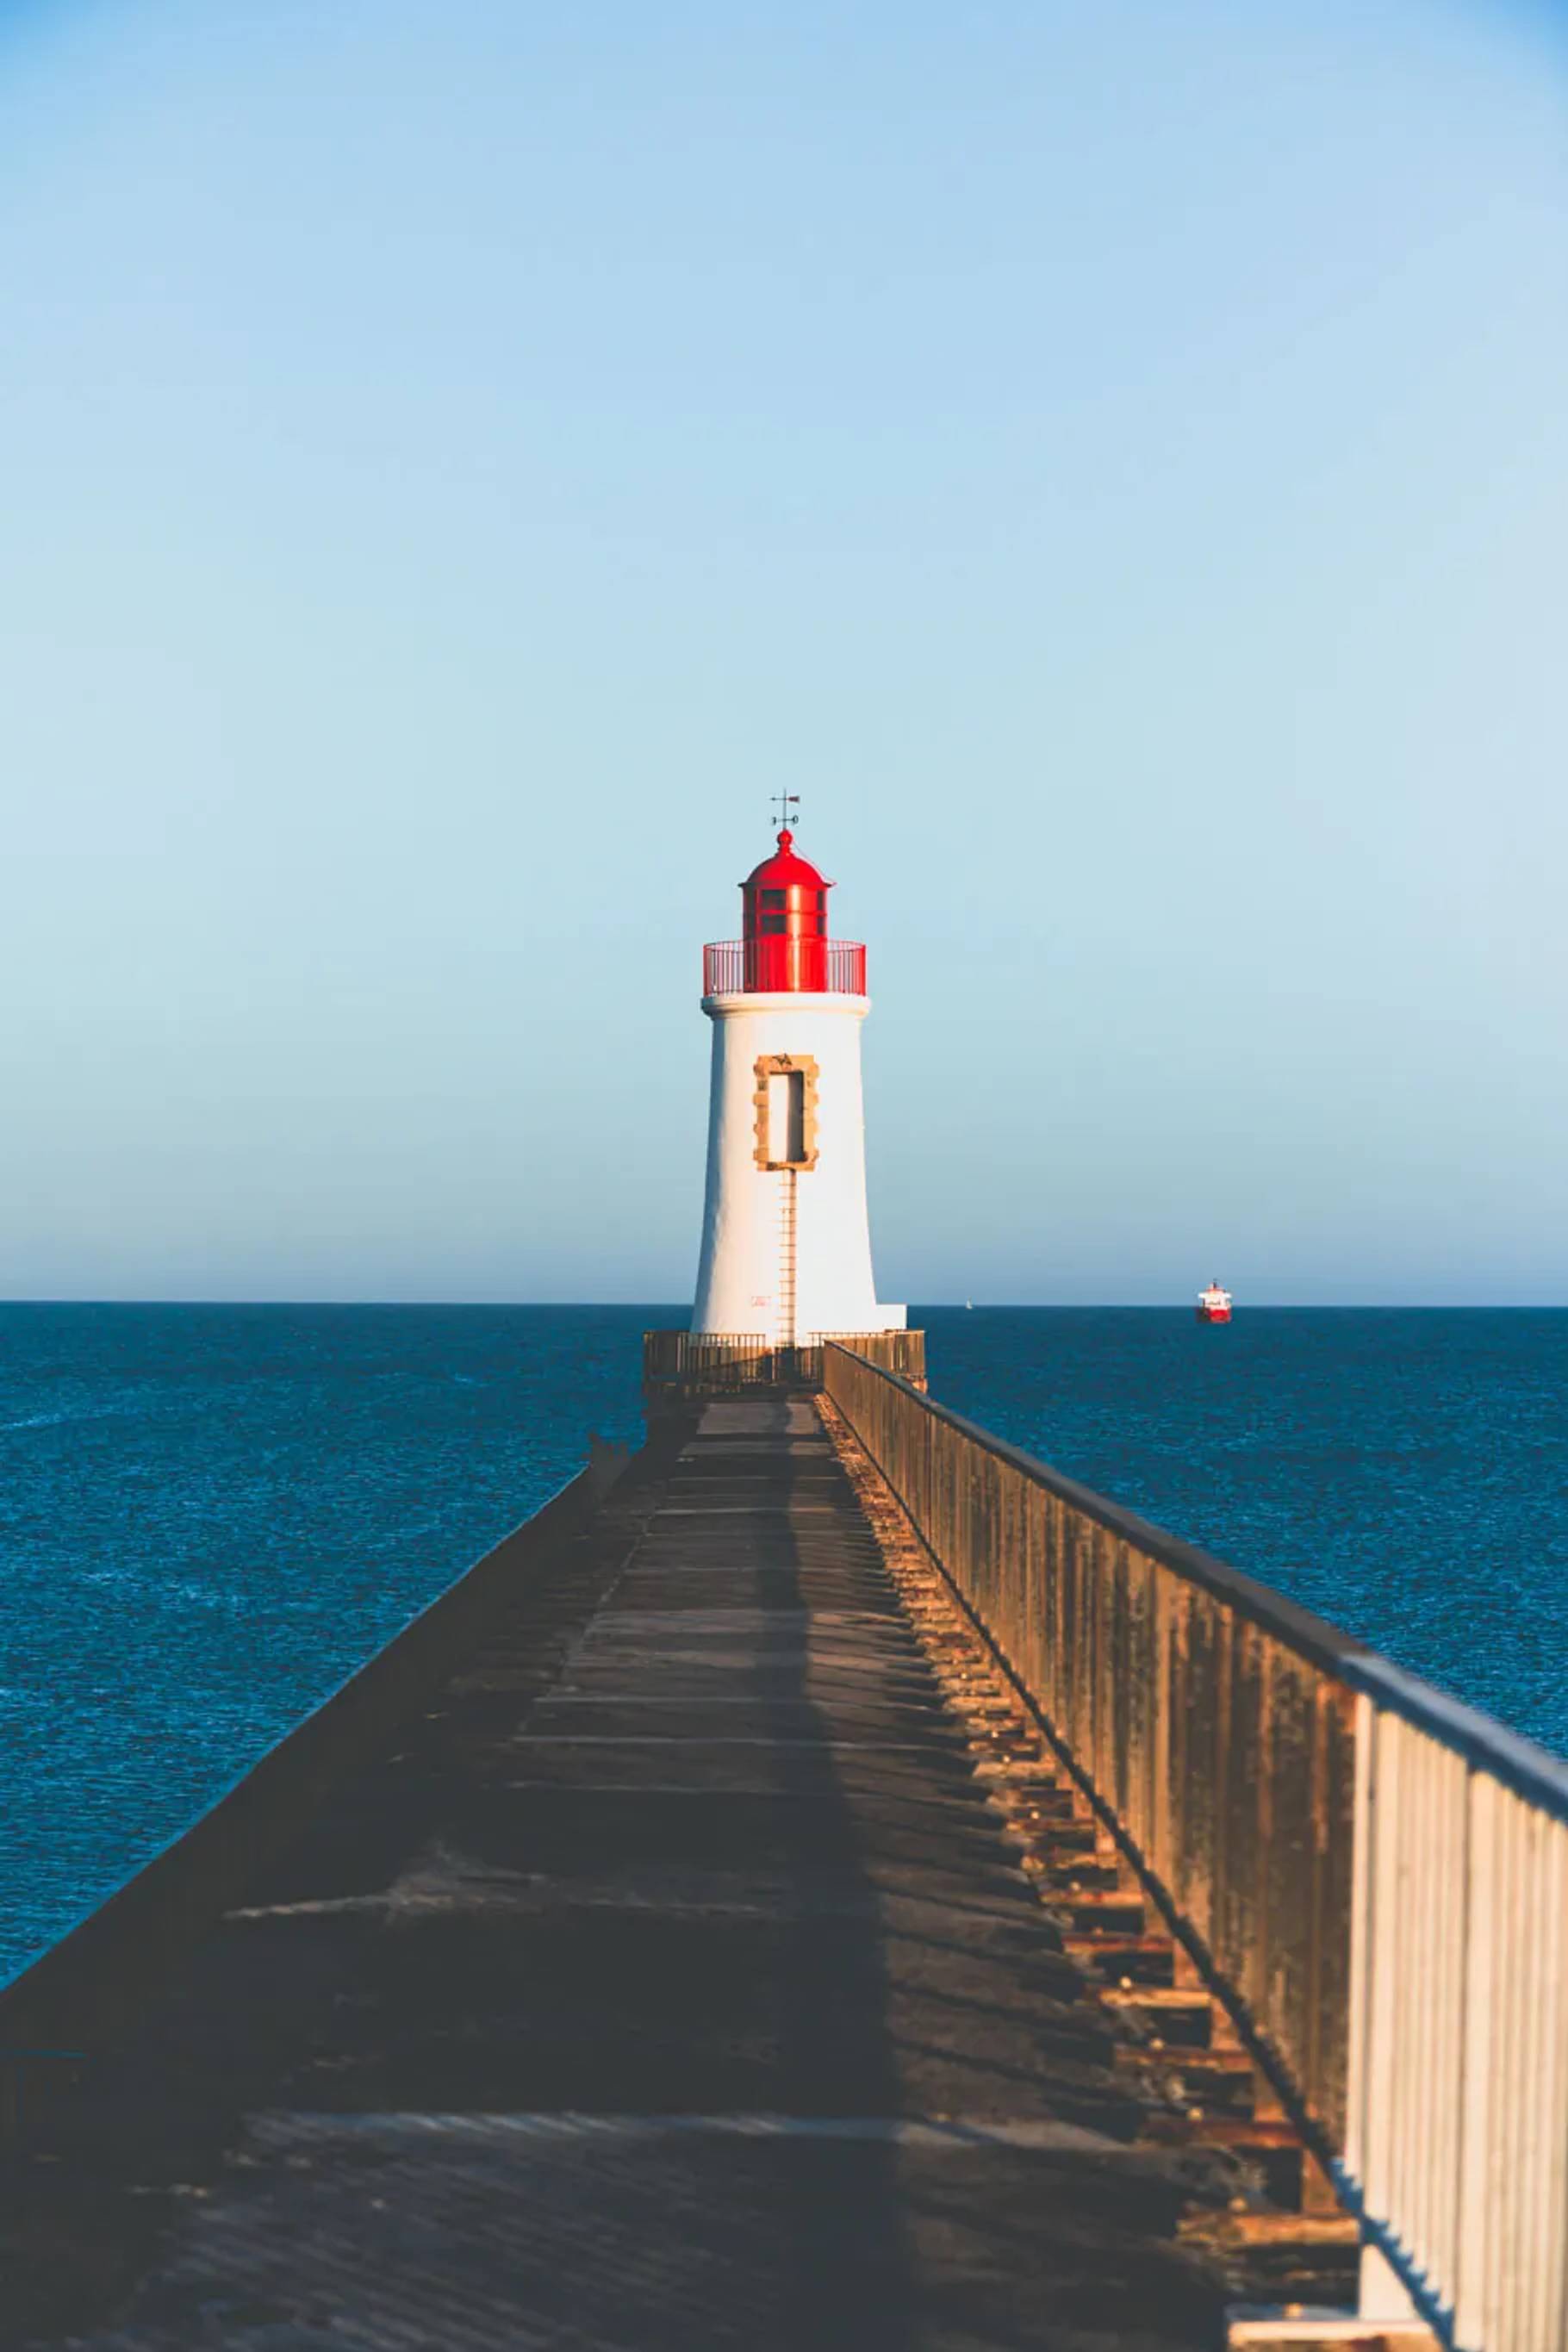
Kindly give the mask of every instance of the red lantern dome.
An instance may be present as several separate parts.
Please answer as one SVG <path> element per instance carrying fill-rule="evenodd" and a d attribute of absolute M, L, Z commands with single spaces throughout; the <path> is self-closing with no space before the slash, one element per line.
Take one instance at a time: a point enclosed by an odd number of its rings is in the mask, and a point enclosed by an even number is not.
<path fill-rule="evenodd" d="M 778 845 L 775 853 L 757 866 L 741 887 L 749 894 L 766 888 L 806 888 L 824 892 L 834 886 L 810 862 L 801 857 L 793 847 L 793 833 L 787 827 L 781 830 L 777 837 Z"/>
<path fill-rule="evenodd" d="M 827 940 L 826 892 L 834 886 L 814 865 L 795 853 L 792 831 L 786 827 L 779 832 L 775 853 L 757 866 L 742 884 L 743 937 L 738 941 L 714 943 L 705 950 L 704 992 L 709 995 L 733 992 L 865 992 L 865 949 L 858 944 Z"/>
<path fill-rule="evenodd" d="M 776 854 L 758 865 L 743 884 L 743 936 L 747 950 L 748 986 L 760 991 L 816 992 L 826 989 L 826 892 L 832 886 L 814 866 L 795 854 L 789 828 L 780 831 Z"/>

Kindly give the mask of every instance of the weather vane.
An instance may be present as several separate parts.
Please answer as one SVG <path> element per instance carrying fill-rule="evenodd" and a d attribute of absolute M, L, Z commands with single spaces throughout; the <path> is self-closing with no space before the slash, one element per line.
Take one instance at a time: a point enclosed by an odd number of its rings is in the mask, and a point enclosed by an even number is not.
<path fill-rule="evenodd" d="M 778 823 L 780 829 L 790 829 L 795 822 L 790 814 L 792 808 L 798 811 L 801 796 L 795 793 L 781 793 L 771 796 L 771 804 L 776 807 L 778 812 Z"/>

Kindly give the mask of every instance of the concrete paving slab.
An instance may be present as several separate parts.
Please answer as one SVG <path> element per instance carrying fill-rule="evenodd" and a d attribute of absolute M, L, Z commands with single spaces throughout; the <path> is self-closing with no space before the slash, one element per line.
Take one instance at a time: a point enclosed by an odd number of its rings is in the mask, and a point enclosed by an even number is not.
<path fill-rule="evenodd" d="M 391 2347 L 464 2352 L 590 2346 L 606 2352 L 690 2352 L 700 2346 L 768 2352 L 900 2345 L 929 2352 L 1150 2352 L 1194 2342 L 1206 2316 L 1204 2283 L 1173 2248 L 1151 2264 L 1146 2234 L 1170 2226 L 1179 2200 L 1169 2177 L 1086 2133 L 969 2122 L 890 2126 L 880 2117 L 804 2129 L 771 2116 L 369 2116 L 350 2119 L 305 2114 L 260 2116 L 132 2325 L 100 2340 L 103 2352 L 169 2352 L 199 2343 L 256 2352 L 384 2352 Z M 999 2230 L 997 2202 L 1037 2217 L 1031 2229 Z"/>

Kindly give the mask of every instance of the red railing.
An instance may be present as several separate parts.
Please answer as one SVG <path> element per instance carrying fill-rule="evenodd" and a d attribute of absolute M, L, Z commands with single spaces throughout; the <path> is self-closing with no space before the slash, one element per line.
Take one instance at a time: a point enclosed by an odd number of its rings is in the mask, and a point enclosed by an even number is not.
<path fill-rule="evenodd" d="M 755 992 L 826 992 L 866 994 L 866 947 L 861 943 L 807 937 L 763 937 L 708 943 L 703 950 L 703 995 Z"/>

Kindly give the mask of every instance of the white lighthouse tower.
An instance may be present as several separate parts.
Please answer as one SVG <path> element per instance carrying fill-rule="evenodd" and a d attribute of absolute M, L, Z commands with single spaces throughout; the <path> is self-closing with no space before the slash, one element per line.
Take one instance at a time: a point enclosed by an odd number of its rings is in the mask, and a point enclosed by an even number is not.
<path fill-rule="evenodd" d="M 822 1337 L 902 1330 L 907 1310 L 878 1303 L 872 1272 L 866 1192 L 859 1031 L 869 1008 L 864 946 L 827 938 L 826 893 L 832 885 L 795 850 L 788 827 L 779 833 L 776 851 L 742 883 L 743 937 L 705 948 L 702 1008 L 714 1025 L 705 1213 L 692 1331 L 697 1334 L 758 1339 L 773 1347 L 808 1346 Z"/>

